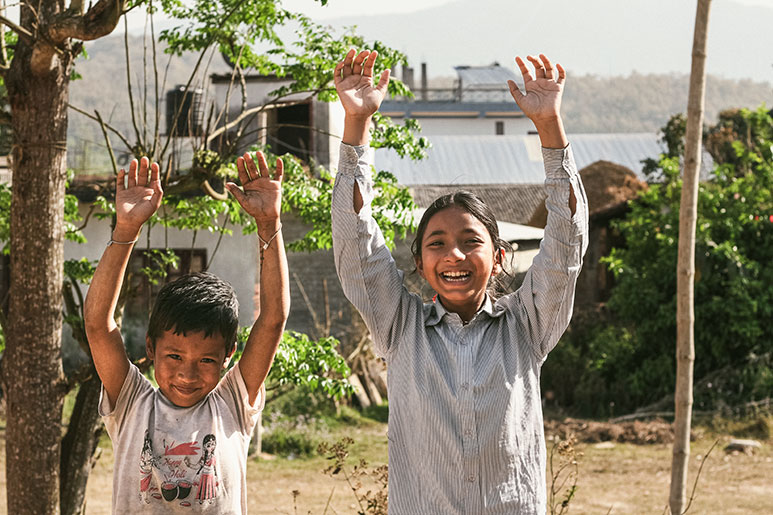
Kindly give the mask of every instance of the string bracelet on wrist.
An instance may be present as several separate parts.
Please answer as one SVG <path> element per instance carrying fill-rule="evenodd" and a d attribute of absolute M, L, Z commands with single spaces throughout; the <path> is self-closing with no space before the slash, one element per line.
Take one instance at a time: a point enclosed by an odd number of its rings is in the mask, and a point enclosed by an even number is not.
<path fill-rule="evenodd" d="M 281 230 L 282 228 L 282 224 L 280 221 L 279 226 L 274 234 L 267 240 L 263 240 L 258 231 L 258 239 L 261 247 L 261 251 L 265 251 L 269 247 L 270 243 L 274 240 Z"/>
<path fill-rule="evenodd" d="M 108 247 L 114 244 L 121 245 L 132 245 L 138 241 L 138 238 L 135 239 L 131 241 L 119 241 L 113 240 L 111 235 L 111 239 L 108 241 L 107 246 Z"/>

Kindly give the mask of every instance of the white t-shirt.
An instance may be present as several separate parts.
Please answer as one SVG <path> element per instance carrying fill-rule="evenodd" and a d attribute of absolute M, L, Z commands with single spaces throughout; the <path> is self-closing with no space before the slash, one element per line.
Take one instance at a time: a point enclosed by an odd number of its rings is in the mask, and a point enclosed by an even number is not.
<path fill-rule="evenodd" d="M 136 366 L 131 366 L 113 409 L 103 388 L 99 409 L 113 443 L 115 462 L 114 466 L 112 506 L 114 514 L 204 513 L 233 514 L 246 514 L 246 461 L 250 437 L 265 398 L 264 389 L 260 391 L 253 406 L 249 405 L 247 390 L 237 363 L 202 401 L 191 407 L 183 408 L 174 405 L 144 377 Z"/>

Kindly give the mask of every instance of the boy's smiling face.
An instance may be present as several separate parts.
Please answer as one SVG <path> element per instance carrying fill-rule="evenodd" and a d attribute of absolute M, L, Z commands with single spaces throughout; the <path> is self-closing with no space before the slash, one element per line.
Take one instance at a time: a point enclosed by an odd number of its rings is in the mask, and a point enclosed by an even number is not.
<path fill-rule="evenodd" d="M 167 330 L 155 340 L 155 349 L 150 338 L 146 338 L 146 351 L 149 358 L 154 361 L 155 378 L 162 393 L 174 404 L 179 407 L 190 407 L 202 400 L 219 383 L 221 371 L 227 363 L 225 345 L 224 336 L 215 333 L 206 338 L 203 332 L 176 334 L 171 330 Z"/>

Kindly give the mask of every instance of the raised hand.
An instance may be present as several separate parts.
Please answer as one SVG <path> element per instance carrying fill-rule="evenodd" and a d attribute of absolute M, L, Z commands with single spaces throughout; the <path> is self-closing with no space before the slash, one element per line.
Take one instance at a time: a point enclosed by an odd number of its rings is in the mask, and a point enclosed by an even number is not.
<path fill-rule="evenodd" d="M 237 167 L 240 181 L 244 192 L 235 184 L 230 182 L 225 185 L 245 211 L 255 218 L 257 222 L 277 221 L 280 216 L 281 208 L 283 169 L 283 161 L 278 157 L 273 180 L 272 178 L 263 152 L 256 152 L 257 167 L 252 157 L 247 153 L 237 159 Z"/>
<path fill-rule="evenodd" d="M 355 49 L 350 49 L 343 61 L 339 62 L 335 68 L 334 83 L 340 99 L 348 117 L 368 117 L 374 114 L 378 109 L 386 95 L 389 81 L 389 69 L 384 70 L 379 79 L 378 84 L 374 86 L 374 66 L 378 55 L 377 51 L 364 50 L 355 56 Z"/>
<path fill-rule="evenodd" d="M 124 184 L 127 173 L 125 169 L 120 170 L 116 179 L 116 228 L 129 228 L 138 230 L 159 208 L 163 194 L 159 176 L 159 167 L 157 163 L 150 163 L 147 157 L 143 157 L 139 162 L 135 159 L 130 164 L 128 175 L 127 185 Z"/>
<path fill-rule="evenodd" d="M 532 75 L 524 62 L 520 57 L 516 57 L 516 62 L 523 76 L 525 93 L 522 93 L 514 81 L 509 80 L 508 85 L 513 98 L 524 113 L 528 117 L 537 125 L 543 122 L 557 119 L 560 115 L 560 106 L 566 74 L 561 65 L 556 62 L 557 78 L 552 64 L 544 54 L 540 54 L 538 59 L 532 56 L 526 58 L 533 64 L 535 71 L 535 76 Z"/>

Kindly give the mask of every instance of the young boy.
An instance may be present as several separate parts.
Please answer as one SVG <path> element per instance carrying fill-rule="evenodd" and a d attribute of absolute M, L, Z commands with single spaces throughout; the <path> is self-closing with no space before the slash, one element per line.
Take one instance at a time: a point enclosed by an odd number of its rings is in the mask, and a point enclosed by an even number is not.
<path fill-rule="evenodd" d="M 114 312 L 131 250 L 144 223 L 160 206 L 162 195 L 158 164 L 149 164 L 148 158 L 132 162 L 128 174 L 121 169 L 116 180 L 116 227 L 95 272 L 85 304 L 85 323 L 92 356 L 103 386 L 100 411 L 114 445 L 113 513 L 222 513 L 237 514 L 246 512 L 246 458 L 250 436 L 264 402 L 264 385 L 289 312 L 289 282 L 280 223 L 282 160 L 278 160 L 273 180 L 263 155 L 257 152 L 258 167 L 248 153 L 238 159 L 237 166 L 244 192 L 231 182 L 226 186 L 245 210 L 256 219 L 260 247 L 260 314 L 252 329 L 240 361 L 220 380 L 221 375 L 235 349 L 239 307 L 232 287 L 210 273 L 192 274 L 167 285 L 160 291 L 151 314 L 146 340 L 146 352 L 154 365 L 157 390 L 127 358 L 121 335 L 114 320 Z"/>

